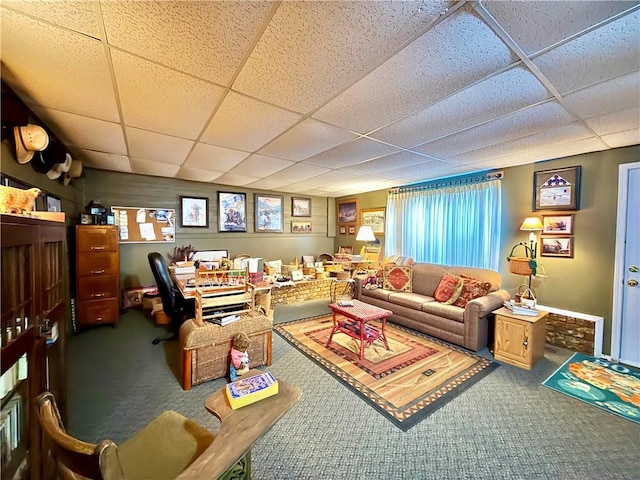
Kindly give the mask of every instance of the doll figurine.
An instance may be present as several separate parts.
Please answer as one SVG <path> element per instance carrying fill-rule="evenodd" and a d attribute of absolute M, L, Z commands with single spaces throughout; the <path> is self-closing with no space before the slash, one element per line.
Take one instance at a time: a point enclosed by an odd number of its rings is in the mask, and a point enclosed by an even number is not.
<path fill-rule="evenodd" d="M 231 357 L 230 368 L 230 380 L 233 381 L 237 380 L 240 376 L 246 374 L 249 370 L 249 363 L 248 350 L 250 342 L 249 336 L 244 332 L 239 332 L 232 339 Z"/>

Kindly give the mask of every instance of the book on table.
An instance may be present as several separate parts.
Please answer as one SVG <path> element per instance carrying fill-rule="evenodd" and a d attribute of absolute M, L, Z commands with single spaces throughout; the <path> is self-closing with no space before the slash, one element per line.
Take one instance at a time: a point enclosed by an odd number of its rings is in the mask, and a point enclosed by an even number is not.
<path fill-rule="evenodd" d="M 516 304 L 515 302 L 510 301 L 506 301 L 502 304 L 507 308 L 513 313 L 517 315 L 537 316 L 539 312 L 535 309 L 529 306 Z"/>
<path fill-rule="evenodd" d="M 226 385 L 225 392 L 228 401 L 232 409 L 237 409 L 259 401 L 274 395 L 278 394 L 278 382 L 270 371 L 256 375 L 239 379 Z"/>

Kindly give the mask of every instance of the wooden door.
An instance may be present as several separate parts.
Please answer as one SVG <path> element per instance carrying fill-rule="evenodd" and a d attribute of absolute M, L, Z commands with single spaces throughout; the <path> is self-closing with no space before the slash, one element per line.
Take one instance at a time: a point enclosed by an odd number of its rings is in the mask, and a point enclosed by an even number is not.
<path fill-rule="evenodd" d="M 495 345 L 495 352 L 496 358 L 502 357 L 506 360 L 528 368 L 531 361 L 531 356 L 529 346 L 530 328 L 530 324 L 527 322 L 499 315 L 496 315 Z"/>

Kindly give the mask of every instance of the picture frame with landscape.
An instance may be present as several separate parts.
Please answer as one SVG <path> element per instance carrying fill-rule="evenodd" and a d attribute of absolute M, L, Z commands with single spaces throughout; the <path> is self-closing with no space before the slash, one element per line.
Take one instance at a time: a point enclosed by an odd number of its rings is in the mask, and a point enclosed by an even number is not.
<path fill-rule="evenodd" d="M 337 202 L 337 215 L 338 225 L 355 225 L 358 220 L 358 199 L 350 199 Z"/>
<path fill-rule="evenodd" d="M 573 237 L 565 236 L 561 237 L 557 235 L 552 237 L 541 237 L 540 255 L 548 257 L 560 257 L 573 258 L 573 252 L 574 246 L 573 241 Z"/>
<path fill-rule="evenodd" d="M 293 217 L 311 217 L 311 199 L 304 197 L 291 197 L 291 213 Z"/>
<path fill-rule="evenodd" d="M 283 213 L 284 197 L 279 195 L 255 194 L 255 223 L 254 228 L 255 232 L 283 232 Z"/>
<path fill-rule="evenodd" d="M 361 212 L 361 226 L 370 226 L 375 234 L 384 235 L 385 227 L 385 207 L 378 207 L 380 208 L 362 209 Z"/>
<path fill-rule="evenodd" d="M 542 215 L 543 225 L 542 235 L 573 235 L 573 222 L 574 214 L 559 214 L 557 215 Z"/>

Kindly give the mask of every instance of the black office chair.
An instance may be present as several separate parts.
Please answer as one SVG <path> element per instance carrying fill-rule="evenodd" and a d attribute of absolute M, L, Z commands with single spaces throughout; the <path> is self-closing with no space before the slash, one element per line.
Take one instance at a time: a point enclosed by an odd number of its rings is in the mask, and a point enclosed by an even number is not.
<path fill-rule="evenodd" d="M 183 322 L 188 309 L 185 301 L 182 295 L 172 280 L 166 263 L 162 255 L 157 252 L 150 252 L 148 256 L 149 263 L 155 279 L 161 298 L 164 312 L 171 320 L 171 333 L 159 336 L 154 339 L 152 343 L 157 345 L 160 341 L 177 339 L 179 336 L 179 329 Z"/>

